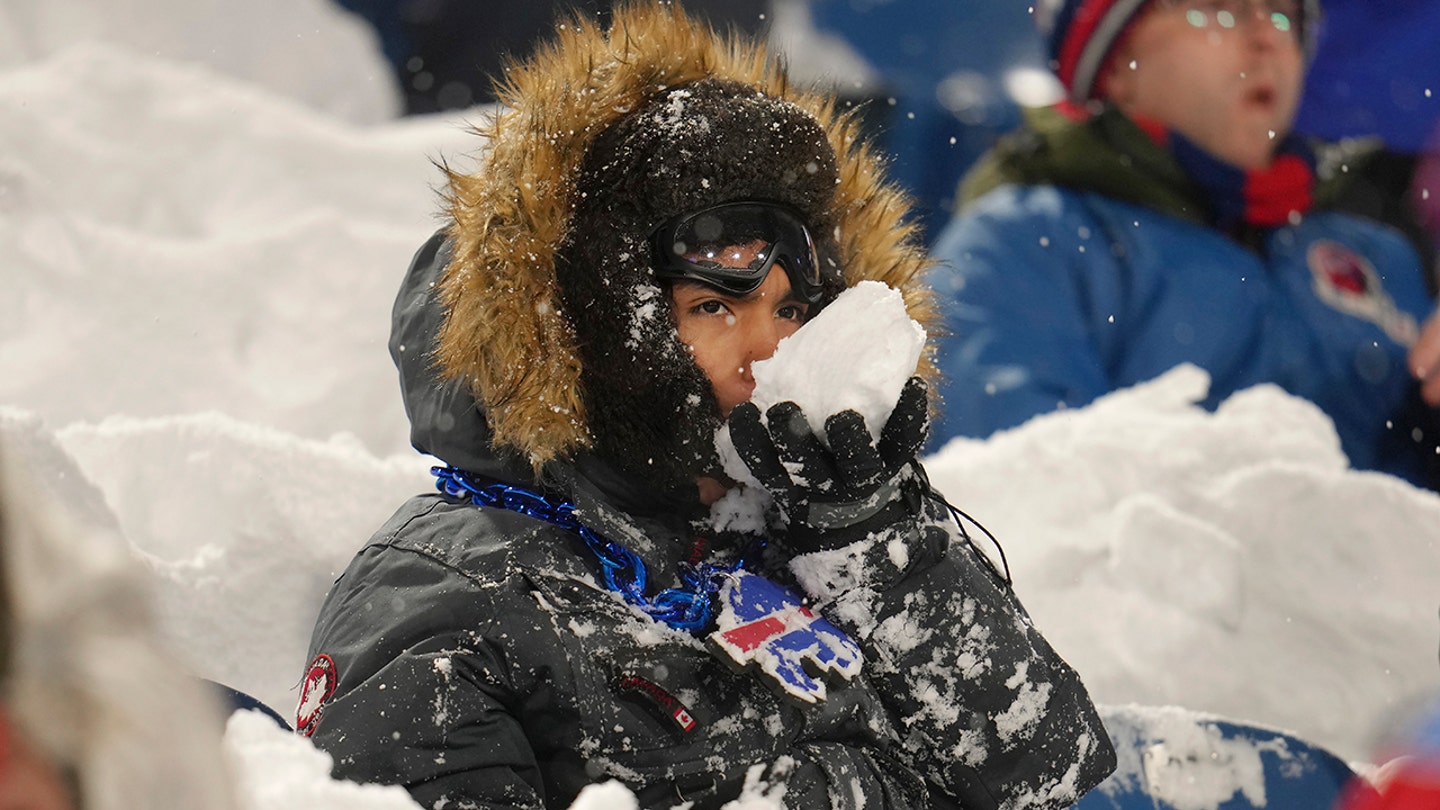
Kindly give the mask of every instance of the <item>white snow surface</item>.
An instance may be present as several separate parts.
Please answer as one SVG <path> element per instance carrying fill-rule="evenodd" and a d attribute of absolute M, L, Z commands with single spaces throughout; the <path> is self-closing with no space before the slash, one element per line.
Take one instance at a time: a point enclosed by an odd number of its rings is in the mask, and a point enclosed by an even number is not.
<path fill-rule="evenodd" d="M 437 156 L 463 169 L 480 145 L 458 117 L 356 124 L 381 63 L 375 54 L 351 72 L 360 82 L 326 85 L 335 107 L 306 106 L 254 74 L 189 60 L 195 28 L 164 17 L 221 3 L 14 3 L 1 12 L 0 159 L 0 429 L 39 436 L 57 445 L 57 479 L 82 507 L 106 513 L 151 570 L 166 636 L 198 673 L 250 692 L 285 714 L 293 712 L 310 627 L 326 588 L 362 543 L 406 497 L 430 487 L 426 460 L 406 448 L 407 429 L 385 347 L 390 305 L 409 257 L 436 225 Z M 1287 729 L 1359 762 L 1397 715 L 1435 693 L 1440 583 L 1440 498 L 1389 477 L 1348 470 L 1331 426 L 1316 409 L 1269 386 L 1241 392 L 1212 415 L 1196 406 L 1208 383 L 1203 372 L 1184 368 L 1084 408 L 1045 416 L 986 441 L 956 441 L 926 461 L 933 483 L 1001 539 L 1020 595 L 1039 626 L 1102 702 L 1176 706 Z M 415 807 L 401 791 L 336 784 L 311 744 L 245 714 L 232 720 L 225 742 L 251 810 Z M 318 3 L 246 3 L 274 24 L 223 26 L 225 49 L 280 39 Z M 307 66 L 347 55 L 349 46 L 321 36 L 306 41 Z M 158 26 L 144 37 L 71 36 L 66 27 L 112 31 L 134 19 Z M 1216 771 L 1202 780 L 1243 788 L 1243 774 Z M 600 787 L 576 804 L 610 807 Z M 87 9 L 112 25 L 81 20 Z"/>
<path fill-rule="evenodd" d="M 174 62 L 197 63 L 322 111 L 360 124 L 390 119 L 402 109 L 397 82 L 387 64 L 377 56 L 378 38 L 366 22 L 327 0 L 60 0 L 18 0 L 0 4 L 0 71 L 42 61 L 76 45 L 104 43 Z"/>
<path fill-rule="evenodd" d="M 1023 602 L 1056 648 L 1081 673 L 1094 698 L 1103 703 L 1172 704 L 1294 731 L 1348 759 L 1363 759 L 1382 728 L 1436 690 L 1440 555 L 1440 497 L 1383 474 L 1349 470 L 1331 423 L 1316 407 L 1268 385 L 1240 392 L 1211 414 L 1195 405 L 1205 394 L 1209 380 L 1201 370 L 1183 366 L 1148 384 L 1113 394 L 1082 410 L 1055 412 L 983 442 L 955 440 L 926 462 L 933 483 L 1001 540 Z"/>

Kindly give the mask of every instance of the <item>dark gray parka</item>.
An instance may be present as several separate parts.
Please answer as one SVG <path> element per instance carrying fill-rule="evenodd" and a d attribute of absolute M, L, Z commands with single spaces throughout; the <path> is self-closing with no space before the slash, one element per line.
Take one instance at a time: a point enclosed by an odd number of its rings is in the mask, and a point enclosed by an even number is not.
<path fill-rule="evenodd" d="M 567 807 L 586 784 L 617 778 L 636 793 L 644 807 L 715 807 L 738 796 L 749 777 L 791 807 L 1066 807 L 1113 768 L 1113 751 L 1079 680 L 1034 629 L 1002 580 L 931 503 L 896 533 L 908 550 L 898 565 L 888 537 L 841 551 L 859 575 L 813 597 L 866 651 L 863 673 L 849 682 L 831 681 L 828 699 L 811 708 L 780 698 L 761 674 L 735 670 L 696 636 L 670 629 L 628 606 L 601 583 L 599 562 L 575 533 L 515 512 L 479 507 L 433 494 L 412 498 L 360 551 L 321 607 L 309 655 L 333 671 L 334 692 L 296 726 L 334 756 L 336 776 L 406 786 L 424 807 Z M 417 447 L 487 479 L 534 485 L 526 467 L 488 450 L 488 427 L 467 392 L 436 381 L 424 354 L 440 318 L 432 285 L 449 256 L 439 234 L 418 253 L 397 303 L 393 345 Z M 678 561 L 696 552 L 696 508 L 648 493 L 591 458 L 573 464 L 553 465 L 546 491 L 575 504 L 587 526 L 641 554 L 664 588 Z M 789 580 L 784 559 L 770 559 L 769 576 Z M 727 542 L 715 539 L 701 554 L 725 555 Z"/>

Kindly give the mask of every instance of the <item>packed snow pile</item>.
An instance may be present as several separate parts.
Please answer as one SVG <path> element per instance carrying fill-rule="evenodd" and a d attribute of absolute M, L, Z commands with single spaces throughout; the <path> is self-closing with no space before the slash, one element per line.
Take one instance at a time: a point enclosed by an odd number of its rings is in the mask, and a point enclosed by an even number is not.
<path fill-rule="evenodd" d="M 134 3 L 109 0 L 66 0 L 62 2 L 16 2 L 0 4 L 0 71 L 42 61 L 73 47 L 86 44 L 104 44 L 178 63 L 191 63 L 233 77 L 351 122 L 370 123 L 393 118 L 401 109 L 399 89 L 388 65 L 379 57 L 377 37 L 368 24 L 328 0 L 143 0 Z M 84 97 L 60 96 L 73 103 Z"/>
<path fill-rule="evenodd" d="M 0 396 L 7 428 L 52 438 L 76 503 L 115 523 L 152 572 L 164 631 L 195 672 L 253 693 L 287 716 L 293 712 L 312 620 L 331 581 L 395 506 L 431 485 L 425 459 L 412 452 L 386 345 L 392 299 L 411 254 L 437 226 L 438 157 L 463 170 L 480 145 L 458 117 L 357 126 L 193 62 L 92 43 L 62 49 L 54 27 L 18 23 L 10 10 L 0 40 L 23 49 L 24 62 L 6 62 L 0 97 Z M 1184 369 L 1080 410 L 1052 414 L 985 442 L 955 442 L 926 462 L 936 486 L 1001 539 L 1018 589 L 1035 621 L 1103 702 L 1178 706 L 1289 729 L 1352 760 L 1370 756 L 1369 740 L 1409 704 L 1435 692 L 1440 582 L 1440 498 L 1387 477 L 1347 469 L 1330 425 L 1315 409 L 1270 387 L 1241 392 L 1212 415 L 1195 406 L 1207 383 L 1199 371 Z M 410 807 L 397 792 L 332 784 L 310 743 L 248 718 L 233 721 L 227 739 L 251 810 Z M 35 5 L 33 21 L 71 19 L 54 3 Z M 96 1 L 70 7 L 105 15 Z M 150 0 L 155 15 L 178 3 Z"/>
<path fill-rule="evenodd" d="M 140 419 L 114 416 L 95 424 L 75 423 L 57 432 L 57 440 L 101 490 L 120 525 L 158 576 L 161 617 L 173 638 L 185 649 L 205 676 L 255 696 L 284 715 L 293 718 L 312 622 L 321 597 L 361 544 L 407 496 L 433 487 L 426 460 L 413 453 L 378 459 L 343 432 L 323 443 L 210 412 L 179 417 Z"/>
<path fill-rule="evenodd" d="M 56 425 L 119 414 L 142 417 L 214 411 L 324 440 L 337 431 L 353 433 L 372 451 L 384 454 L 407 449 L 407 432 L 385 348 L 396 279 L 435 222 L 437 173 L 430 161 L 445 155 L 459 168 L 480 145 L 460 119 L 418 120 L 367 129 L 345 124 L 195 66 L 170 63 L 105 47 L 88 45 L 6 72 L 0 86 L 0 233 L 5 295 L 0 296 L 0 401 L 34 410 Z"/>
<path fill-rule="evenodd" d="M 403 788 L 396 786 L 365 785 L 330 779 L 331 757 L 313 746 L 307 739 L 281 729 L 272 719 L 256 711 L 238 711 L 231 716 L 226 731 L 227 753 L 244 810 L 314 810 L 326 808 L 348 808 L 352 810 L 416 810 L 420 807 Z"/>
<path fill-rule="evenodd" d="M 1019 596 L 1054 646 L 1077 668 L 1098 702 L 1175 705 L 1292 730 L 1353 760 L 1368 756 L 1370 735 L 1437 689 L 1440 591 L 1440 498 L 1386 475 L 1349 470 L 1332 427 L 1318 408 L 1266 385 L 1235 394 L 1212 415 L 1195 405 L 1206 393 L 1209 378 L 1197 368 L 1181 367 L 1151 383 L 1107 396 L 1084 409 L 1050 414 L 983 442 L 956 440 L 926 462 L 933 484 L 997 536 L 1010 563 Z"/>

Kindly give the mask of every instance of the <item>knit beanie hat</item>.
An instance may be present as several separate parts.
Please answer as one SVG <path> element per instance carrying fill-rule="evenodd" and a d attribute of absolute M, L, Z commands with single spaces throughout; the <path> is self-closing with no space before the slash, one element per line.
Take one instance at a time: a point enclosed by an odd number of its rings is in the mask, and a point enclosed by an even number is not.
<path fill-rule="evenodd" d="M 563 305 L 578 340 L 585 403 L 598 456 L 664 490 L 693 487 L 694 477 L 717 470 L 712 438 L 722 416 L 708 380 L 677 335 L 668 290 L 654 276 L 648 237 L 660 224 L 672 217 L 726 202 L 763 199 L 797 209 L 814 235 L 825 281 L 821 305 L 844 289 L 844 281 L 832 258 L 838 161 L 819 122 L 801 107 L 736 81 L 709 78 L 665 90 L 599 133 L 586 154 L 575 185 L 577 200 L 568 231 L 557 252 L 556 271 Z"/>
<path fill-rule="evenodd" d="M 1094 98 L 1098 79 L 1112 50 L 1132 20 L 1151 0 L 1039 0 L 1034 8 L 1035 22 L 1046 44 L 1051 68 L 1064 86 L 1072 103 L 1083 104 Z M 1307 61 L 1313 56 L 1316 38 L 1315 32 L 1320 16 L 1320 0 L 1300 0 L 1300 18 L 1296 23 L 1302 51 Z"/>

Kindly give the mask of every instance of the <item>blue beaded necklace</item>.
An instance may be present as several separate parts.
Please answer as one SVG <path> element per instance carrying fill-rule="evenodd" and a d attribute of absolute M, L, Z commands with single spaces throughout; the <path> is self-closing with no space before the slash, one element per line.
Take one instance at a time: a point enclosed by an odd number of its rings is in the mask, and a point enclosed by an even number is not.
<path fill-rule="evenodd" d="M 607 587 L 618 594 L 629 604 L 673 628 L 692 633 L 704 632 L 714 619 L 716 596 L 724 582 L 745 566 L 749 554 L 729 565 L 679 563 L 681 587 L 662 590 L 653 596 L 647 596 L 648 572 L 643 560 L 625 546 L 602 537 L 574 516 L 574 506 L 566 502 L 554 503 L 539 493 L 516 486 L 499 483 L 481 484 L 465 471 L 449 466 L 436 466 L 431 469 L 438 490 L 448 497 L 485 507 L 505 509 L 541 520 L 577 534 L 601 563 L 602 577 Z"/>

